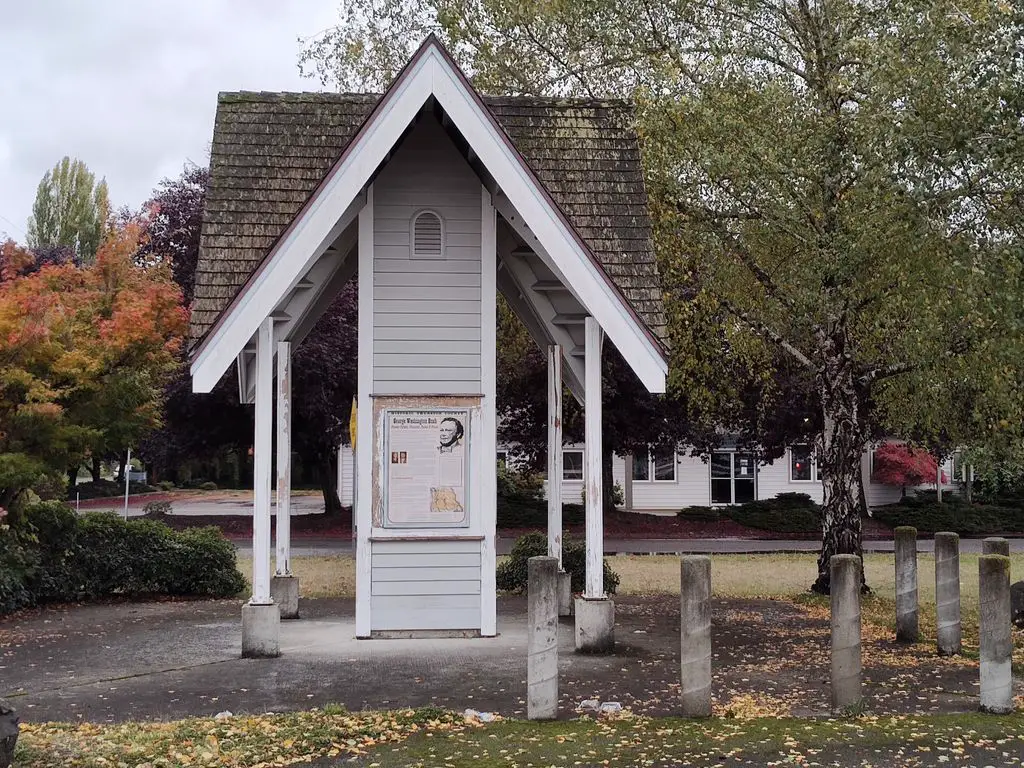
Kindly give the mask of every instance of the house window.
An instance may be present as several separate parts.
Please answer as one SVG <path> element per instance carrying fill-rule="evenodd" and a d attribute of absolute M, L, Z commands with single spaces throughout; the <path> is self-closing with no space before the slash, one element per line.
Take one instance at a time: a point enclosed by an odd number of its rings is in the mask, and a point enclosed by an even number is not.
<path fill-rule="evenodd" d="M 421 211 L 413 217 L 411 238 L 413 245 L 412 254 L 413 258 L 436 259 L 444 258 L 444 228 L 442 219 L 438 214 L 432 211 Z"/>
<path fill-rule="evenodd" d="M 583 480 L 583 451 L 579 450 L 563 450 L 562 475 L 562 480 L 579 481 Z"/>
<path fill-rule="evenodd" d="M 739 504 L 754 500 L 756 496 L 756 462 L 752 453 L 724 452 L 713 452 L 711 456 L 711 504 Z"/>
<path fill-rule="evenodd" d="M 790 447 L 790 464 L 791 482 L 809 482 L 819 479 L 817 463 L 814 458 L 812 448 L 806 445 L 798 445 Z"/>
<path fill-rule="evenodd" d="M 676 456 L 673 450 L 656 450 L 652 451 L 638 451 L 633 454 L 633 470 L 632 477 L 634 481 L 676 482 Z"/>

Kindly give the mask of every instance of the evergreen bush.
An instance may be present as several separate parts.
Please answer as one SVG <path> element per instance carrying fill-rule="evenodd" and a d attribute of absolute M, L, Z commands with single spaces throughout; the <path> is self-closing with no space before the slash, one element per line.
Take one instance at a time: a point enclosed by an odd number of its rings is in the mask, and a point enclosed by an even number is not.
<path fill-rule="evenodd" d="M 534 532 L 520 537 L 515 541 L 508 557 L 498 565 L 496 575 L 496 585 L 498 589 L 510 592 L 525 593 L 528 586 L 528 561 L 530 557 L 547 555 L 547 539 L 545 534 Z M 586 551 L 584 543 L 563 537 L 562 550 L 563 569 L 571 575 L 572 590 L 575 594 L 584 591 L 586 578 Z M 607 594 L 615 594 L 621 578 L 604 560 L 603 565 L 603 575 L 604 589 Z"/>

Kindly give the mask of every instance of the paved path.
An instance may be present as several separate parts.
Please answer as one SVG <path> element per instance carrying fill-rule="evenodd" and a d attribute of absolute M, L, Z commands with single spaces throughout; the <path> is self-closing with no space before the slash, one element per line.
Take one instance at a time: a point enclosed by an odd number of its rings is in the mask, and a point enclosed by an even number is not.
<path fill-rule="evenodd" d="M 724 539 L 691 539 L 687 540 L 669 539 L 609 539 L 605 541 L 605 554 L 610 555 L 643 554 L 745 554 L 818 552 L 821 544 L 815 541 L 787 540 Z M 337 555 L 351 555 L 355 549 L 351 539 L 293 538 L 292 555 L 298 557 L 307 557 Z M 893 540 L 880 540 L 864 542 L 865 552 L 893 552 Z M 983 539 L 961 539 L 961 552 L 967 554 L 981 553 Z M 514 542 L 513 538 L 499 538 L 497 542 L 497 554 L 508 554 Z M 932 552 L 934 548 L 933 539 L 921 537 L 918 542 L 919 552 Z M 251 556 L 251 542 L 239 540 L 236 545 L 240 555 Z M 1010 539 L 1011 552 L 1024 553 L 1024 538 Z"/>

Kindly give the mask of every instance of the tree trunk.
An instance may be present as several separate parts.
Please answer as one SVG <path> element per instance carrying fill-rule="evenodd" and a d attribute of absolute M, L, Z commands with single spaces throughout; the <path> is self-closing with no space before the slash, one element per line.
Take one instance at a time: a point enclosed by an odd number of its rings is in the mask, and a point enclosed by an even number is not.
<path fill-rule="evenodd" d="M 77 478 L 79 469 L 78 465 L 73 467 L 69 467 L 67 471 L 68 489 L 69 498 L 72 498 L 77 484 Z"/>
<path fill-rule="evenodd" d="M 602 458 L 602 490 L 603 502 L 602 506 L 605 512 L 611 512 L 615 511 L 614 494 L 613 452 L 609 450 L 604 450 Z"/>
<path fill-rule="evenodd" d="M 830 560 L 833 555 L 842 554 L 862 555 L 862 510 L 860 492 L 861 458 L 864 447 L 859 421 L 859 396 L 852 373 L 843 364 L 842 356 L 837 354 L 835 362 L 827 362 L 819 381 L 822 396 L 824 425 L 822 436 L 823 501 L 822 546 L 818 561 L 818 577 L 810 589 L 821 594 L 830 594 Z"/>
<path fill-rule="evenodd" d="M 118 483 L 124 484 L 126 475 L 128 458 L 127 456 L 127 452 L 122 452 L 119 457 L 119 467 L 116 479 Z"/>
<path fill-rule="evenodd" d="M 863 454 L 858 464 L 859 468 L 858 478 L 859 490 L 859 497 L 862 510 L 867 517 L 871 517 L 872 514 L 867 495 L 863 464 Z"/>
<path fill-rule="evenodd" d="M 319 478 L 324 500 L 326 515 L 338 516 L 342 514 L 344 509 L 339 498 L 337 479 L 337 449 L 319 454 L 317 463 Z"/>
<path fill-rule="evenodd" d="M 102 478 L 102 464 L 101 457 L 92 455 L 90 463 L 90 470 L 93 483 L 99 483 Z"/>

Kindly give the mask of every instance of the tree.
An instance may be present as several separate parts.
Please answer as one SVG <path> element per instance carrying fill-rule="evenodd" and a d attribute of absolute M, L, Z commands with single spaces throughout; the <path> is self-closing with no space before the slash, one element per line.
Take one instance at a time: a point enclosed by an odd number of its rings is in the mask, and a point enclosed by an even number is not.
<path fill-rule="evenodd" d="M 144 432 L 159 424 L 164 379 L 173 369 L 188 319 L 180 304 L 180 293 L 164 269 L 135 267 L 132 258 L 141 236 L 141 225 L 134 223 L 114 232 L 101 244 L 93 264 L 82 267 L 71 264 L 47 264 L 35 270 L 35 255 L 8 245 L 3 248 L 3 279 L 0 283 L 0 337 L 3 341 L 0 374 L 0 506 L 7 507 L 43 475 L 57 476 L 92 452 L 134 444 Z"/>
<path fill-rule="evenodd" d="M 617 94 L 636 101 L 672 340 L 670 386 L 707 414 L 734 414 L 741 381 L 730 376 L 738 368 L 771 393 L 781 361 L 811 383 L 820 414 L 819 452 L 824 480 L 824 524 L 816 590 L 828 592 L 831 555 L 861 552 L 860 456 L 871 433 L 939 435 L 956 444 L 1008 440 L 1020 425 L 1021 238 L 1014 215 L 1021 207 L 1020 69 L 1017 43 L 1024 25 L 1024 10 L 1012 4 L 849 0 L 740 0 L 725 4 L 598 0 L 592 4 L 450 0 L 364 0 L 346 4 L 345 24 L 308 42 L 302 65 L 343 86 L 387 80 L 427 28 L 441 35 L 483 88 L 516 93 Z"/>
<path fill-rule="evenodd" d="M 149 221 L 147 242 L 137 255 L 136 259 L 142 262 L 152 259 L 169 263 L 174 280 L 181 288 L 185 305 L 191 306 L 194 294 L 195 274 L 198 258 L 202 219 L 206 193 L 209 181 L 209 169 L 188 163 L 179 177 L 175 179 L 164 179 L 155 191 L 153 197 L 147 204 Z"/>
<path fill-rule="evenodd" d="M 72 249 L 81 262 L 89 263 L 94 259 L 110 216 L 110 206 L 106 181 L 102 179 L 97 185 L 94 175 L 82 161 L 65 156 L 54 168 L 46 172 L 38 186 L 32 214 L 29 219 L 27 237 L 29 245 L 33 248 L 52 246 L 65 246 Z"/>
<path fill-rule="evenodd" d="M 933 483 L 937 480 L 938 465 L 934 457 L 927 450 L 893 442 L 885 442 L 876 448 L 874 456 L 874 467 L 873 478 L 876 483 L 903 487 Z"/>
<path fill-rule="evenodd" d="M 341 291 L 294 353 L 293 368 L 293 447 L 305 463 L 316 466 L 327 514 L 340 514 L 341 508 L 337 485 L 337 458 L 339 446 L 348 439 L 349 414 L 357 383 L 357 321 L 358 317 L 357 286 L 354 278 Z"/>

